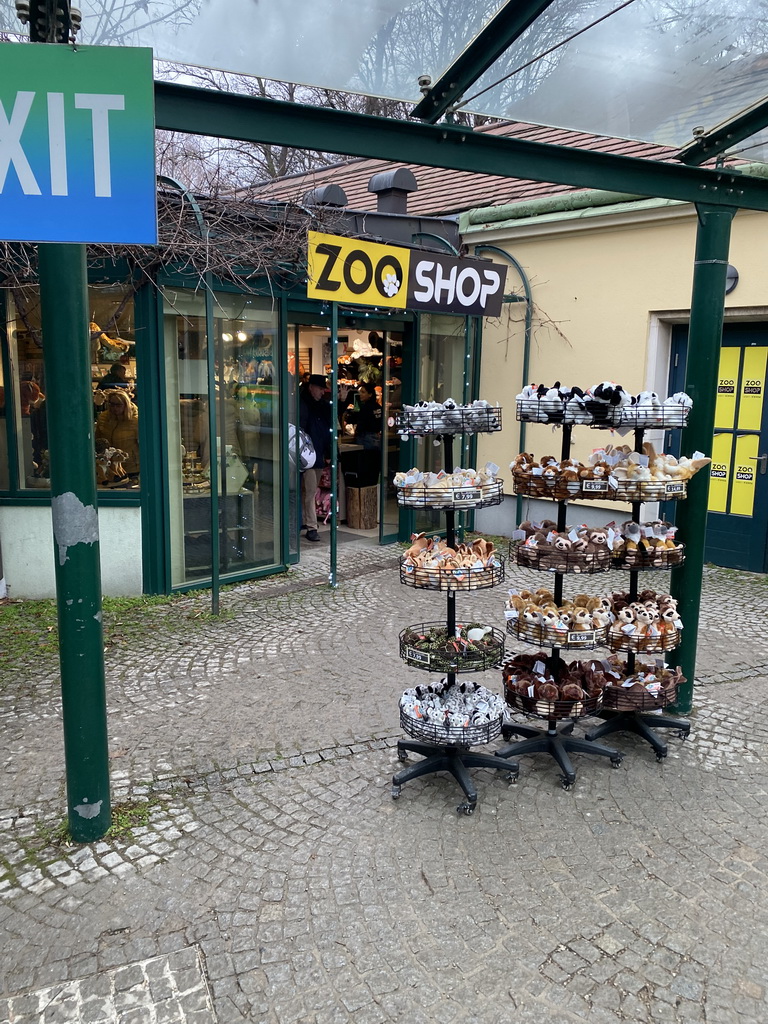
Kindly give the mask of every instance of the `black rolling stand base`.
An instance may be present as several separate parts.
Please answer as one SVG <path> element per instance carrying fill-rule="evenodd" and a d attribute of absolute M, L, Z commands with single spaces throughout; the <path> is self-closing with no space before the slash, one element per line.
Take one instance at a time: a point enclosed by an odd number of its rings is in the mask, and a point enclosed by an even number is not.
<path fill-rule="evenodd" d="M 519 769 L 517 764 L 497 756 L 472 752 L 470 748 L 453 745 L 439 745 L 413 740 L 399 740 L 398 745 L 398 759 L 405 761 L 409 752 L 420 754 L 425 758 L 418 763 L 404 769 L 393 776 L 391 796 L 394 800 L 399 797 L 401 788 L 404 783 L 416 778 L 441 771 L 446 771 L 452 774 L 461 787 L 466 797 L 466 801 L 457 807 L 457 812 L 471 815 L 474 811 L 478 799 L 476 790 L 467 769 L 472 768 L 486 768 L 504 771 L 512 782 L 516 782 Z"/>
<path fill-rule="evenodd" d="M 628 732 L 636 734 L 647 741 L 655 752 L 657 761 L 661 761 L 667 756 L 668 747 L 653 730 L 660 728 L 677 730 L 679 737 L 684 740 L 690 734 L 691 726 L 687 720 L 675 717 L 643 713 L 635 711 L 613 712 L 602 712 L 609 716 L 602 724 L 586 733 L 586 739 L 590 741 L 617 732 Z"/>
<path fill-rule="evenodd" d="M 613 767 L 618 768 L 624 756 L 618 750 L 571 736 L 574 725 L 574 721 L 569 721 L 558 730 L 555 720 L 550 720 L 546 730 L 518 724 L 507 724 L 502 729 L 502 734 L 506 740 L 514 733 L 528 738 L 512 743 L 498 751 L 495 756 L 503 759 L 512 756 L 517 757 L 522 754 L 543 752 L 549 754 L 556 760 L 562 771 L 561 782 L 564 789 L 568 790 L 576 781 L 576 772 L 567 753 L 574 752 L 602 755 L 609 758 Z"/>

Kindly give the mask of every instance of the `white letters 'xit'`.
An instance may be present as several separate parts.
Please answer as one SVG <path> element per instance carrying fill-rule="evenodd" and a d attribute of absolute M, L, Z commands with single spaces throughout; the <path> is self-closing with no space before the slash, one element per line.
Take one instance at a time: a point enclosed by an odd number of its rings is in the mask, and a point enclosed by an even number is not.
<path fill-rule="evenodd" d="M 16 95 L 9 119 L 0 100 L 0 194 L 4 190 L 9 168 L 13 165 L 24 195 L 42 195 L 41 190 L 22 145 L 22 136 L 36 93 L 21 90 Z M 125 110 L 125 96 L 120 94 L 75 93 L 74 106 L 78 109 L 91 110 L 91 119 L 93 152 L 94 196 L 110 198 L 112 193 L 109 128 L 109 112 Z M 66 125 L 63 93 L 46 93 L 47 102 L 51 195 L 68 196 Z"/>

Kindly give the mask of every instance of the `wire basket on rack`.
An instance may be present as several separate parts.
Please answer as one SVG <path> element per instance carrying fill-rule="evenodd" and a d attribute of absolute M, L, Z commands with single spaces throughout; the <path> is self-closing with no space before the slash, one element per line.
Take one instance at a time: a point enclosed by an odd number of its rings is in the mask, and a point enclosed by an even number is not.
<path fill-rule="evenodd" d="M 509 558 L 521 566 L 540 571 L 591 574 L 611 569 L 611 554 L 607 547 L 593 552 L 567 550 L 561 551 L 551 544 L 528 545 L 520 541 L 509 541 Z"/>
<path fill-rule="evenodd" d="M 499 629 L 478 624 L 456 627 L 456 635 L 452 636 L 447 630 L 445 622 L 427 622 L 408 627 L 399 634 L 399 646 L 400 656 L 408 665 L 428 671 L 444 673 L 450 672 L 459 673 L 484 671 L 499 664 L 504 655 L 505 645 L 505 636 Z M 470 640 L 467 634 L 476 630 L 484 633 L 481 638 Z"/>
<path fill-rule="evenodd" d="M 645 502 L 652 501 L 681 500 L 687 497 L 687 480 L 672 481 L 652 480 L 647 481 L 627 480 L 619 480 L 610 490 L 609 495 L 612 499 L 627 501 L 640 501 Z"/>
<path fill-rule="evenodd" d="M 401 706 L 400 711 L 400 725 L 405 732 L 414 738 L 440 745 L 452 745 L 467 747 L 489 743 L 501 734 L 503 714 L 487 723 L 462 727 L 449 726 L 425 721 L 411 716 Z"/>
<path fill-rule="evenodd" d="M 656 692 L 651 691 L 641 684 L 630 687 L 616 686 L 606 686 L 603 692 L 603 708 L 623 712 L 648 712 L 662 709 L 676 702 L 679 684 L 675 682 L 668 686 L 662 687 Z"/>
<path fill-rule="evenodd" d="M 591 649 L 606 645 L 608 636 L 608 626 L 600 627 L 584 630 L 551 629 L 539 623 L 529 623 L 520 618 L 507 620 L 507 630 L 508 634 L 527 643 L 570 650 L 583 649 Z"/>
<path fill-rule="evenodd" d="M 612 627 L 608 636 L 608 647 L 613 651 L 624 651 L 638 653 L 660 653 L 673 650 L 680 645 L 680 630 L 674 626 L 654 635 L 648 634 L 626 634 Z"/>
<path fill-rule="evenodd" d="M 436 434 L 469 434 L 501 431 L 502 423 L 501 409 L 480 402 L 467 406 L 455 406 L 446 408 L 438 403 L 432 403 L 436 408 L 430 409 L 427 404 L 405 407 L 396 418 L 395 426 L 401 436 L 420 436 Z"/>
<path fill-rule="evenodd" d="M 687 424 L 689 408 L 676 404 L 651 407 L 637 406 L 616 407 L 588 399 L 583 407 L 579 407 L 576 418 L 568 408 L 565 401 L 558 403 L 549 399 L 543 402 L 537 398 L 517 399 L 516 408 L 516 417 L 518 421 L 559 425 L 583 425 L 605 429 L 627 428 L 640 429 L 670 429 L 683 427 Z"/>
<path fill-rule="evenodd" d="M 603 691 L 591 696 L 586 696 L 580 700 L 541 700 L 534 697 L 520 694 L 505 684 L 505 699 L 510 707 L 525 714 L 549 720 L 555 720 L 584 717 L 596 714 L 602 705 L 603 697 Z"/>
<path fill-rule="evenodd" d="M 673 548 L 667 548 L 660 545 L 648 548 L 642 545 L 632 549 L 612 553 L 612 567 L 618 569 L 643 570 L 651 571 L 656 570 L 667 570 L 683 564 L 685 560 L 685 544 L 678 544 Z"/>
<path fill-rule="evenodd" d="M 438 568 L 429 568 L 405 563 L 405 557 L 400 558 L 400 583 L 416 588 L 444 592 L 492 588 L 504 581 L 505 571 L 504 558 L 494 556 L 494 563 L 484 567 Z"/>
<path fill-rule="evenodd" d="M 579 480 L 570 481 L 554 474 L 532 475 L 517 472 L 513 477 L 513 487 L 516 494 L 533 497 L 566 501 L 571 500 L 594 500 L 655 501 L 684 499 L 687 495 L 687 481 L 651 481 L 620 480 L 612 484 L 608 478 Z"/>
<path fill-rule="evenodd" d="M 402 506 L 435 509 L 474 509 L 501 504 L 503 497 L 503 481 L 499 478 L 475 487 L 443 487 L 438 484 L 428 487 L 422 484 L 415 484 L 398 489 L 397 496 L 398 504 Z"/>

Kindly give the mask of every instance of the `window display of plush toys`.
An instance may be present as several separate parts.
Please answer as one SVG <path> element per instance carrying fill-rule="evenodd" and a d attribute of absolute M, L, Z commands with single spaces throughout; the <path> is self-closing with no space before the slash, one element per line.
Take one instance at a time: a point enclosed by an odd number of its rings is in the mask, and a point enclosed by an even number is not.
<path fill-rule="evenodd" d="M 557 380 L 552 386 L 529 384 L 516 397 L 518 420 L 537 423 L 583 425 L 612 428 L 644 428 L 659 427 L 668 428 L 685 426 L 692 403 L 691 397 L 681 391 L 663 400 L 654 392 L 648 390 L 634 395 L 615 382 L 603 381 L 583 391 L 578 387 L 564 387 Z"/>
<path fill-rule="evenodd" d="M 531 453 L 520 453 L 511 464 L 515 493 L 558 500 L 601 498 L 648 501 L 685 497 L 687 481 L 712 460 L 697 452 L 690 458 L 657 453 L 651 442 L 644 442 L 642 452 L 635 452 L 628 445 L 617 447 L 610 445 L 592 452 L 587 465 L 572 459 L 558 461 L 552 456 L 544 456 L 537 461 Z"/>
<path fill-rule="evenodd" d="M 400 633 L 400 656 L 409 665 L 429 671 L 444 672 L 460 672 L 483 671 L 496 665 L 503 656 L 505 640 L 504 633 L 481 623 L 471 623 L 467 625 L 457 625 L 451 633 L 444 622 L 433 622 L 408 627 Z"/>
<path fill-rule="evenodd" d="M 678 686 L 686 681 L 679 668 L 671 669 L 664 661 L 654 665 L 638 662 L 631 673 L 618 657 L 611 655 L 608 659 L 566 662 L 559 658 L 552 668 L 544 651 L 535 654 L 520 654 L 505 662 L 503 669 L 505 696 L 509 704 L 519 710 L 545 717 L 578 717 L 602 704 L 604 708 L 632 711 L 652 710 L 665 707 L 676 700 Z"/>
<path fill-rule="evenodd" d="M 614 527 L 590 528 L 583 525 L 578 527 L 566 527 L 565 531 L 557 531 L 556 524 L 550 520 L 545 520 L 541 523 L 522 522 L 517 530 L 513 532 L 510 549 L 519 565 L 541 570 L 569 573 L 590 573 L 607 570 L 611 567 L 611 553 L 616 539 Z"/>
<path fill-rule="evenodd" d="M 502 499 L 502 479 L 495 477 L 499 467 L 489 462 L 482 470 L 456 468 L 450 474 L 444 471 L 423 473 L 416 468 L 395 474 L 393 482 L 398 491 L 398 504 L 435 508 L 467 508 L 476 507 L 480 504 L 499 504 Z"/>
<path fill-rule="evenodd" d="M 479 538 L 470 544 L 459 543 L 452 547 L 443 538 L 436 536 L 428 539 L 423 533 L 412 536 L 412 544 L 400 558 L 400 582 L 414 587 L 444 591 L 474 589 L 491 587 L 503 581 L 504 575 L 503 560 L 498 557 L 491 541 Z"/>
<path fill-rule="evenodd" d="M 470 745 L 481 742 L 488 742 L 500 734 L 505 707 L 505 702 L 499 695 L 478 684 L 471 682 L 451 683 L 446 677 L 438 682 L 405 690 L 400 698 L 400 718 L 404 730 L 413 736 L 438 742 L 455 742 L 461 745 Z"/>
<path fill-rule="evenodd" d="M 628 593 L 614 593 L 610 600 L 610 609 L 613 617 L 608 636 L 608 646 L 615 651 L 621 650 L 652 653 L 672 650 L 679 645 L 683 624 L 679 617 L 677 600 L 668 594 L 658 594 L 652 590 L 644 590 L 635 599 Z"/>
<path fill-rule="evenodd" d="M 421 401 L 414 405 L 404 405 L 397 419 L 398 432 L 402 438 L 414 435 L 494 432 L 501 429 L 501 409 L 484 400 L 477 400 L 468 405 L 457 404 L 451 397 L 441 403 L 434 401 Z"/>
<path fill-rule="evenodd" d="M 542 588 L 534 592 L 526 589 L 520 591 L 510 590 L 505 606 L 508 633 L 525 641 L 565 648 L 576 647 L 594 647 L 606 644 L 611 623 L 611 601 L 604 597 L 590 597 L 585 594 L 578 594 L 558 606 L 551 591 Z"/>

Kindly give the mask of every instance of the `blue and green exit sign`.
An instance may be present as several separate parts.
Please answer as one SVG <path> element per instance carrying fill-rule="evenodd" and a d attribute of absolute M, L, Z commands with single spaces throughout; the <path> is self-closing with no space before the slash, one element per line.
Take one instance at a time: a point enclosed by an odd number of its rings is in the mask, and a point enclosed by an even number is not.
<path fill-rule="evenodd" d="M 153 243 L 157 241 L 152 50 L 148 48 L 94 47 L 71 48 L 67 45 L 0 43 L 0 240 L 50 242 Z"/>

